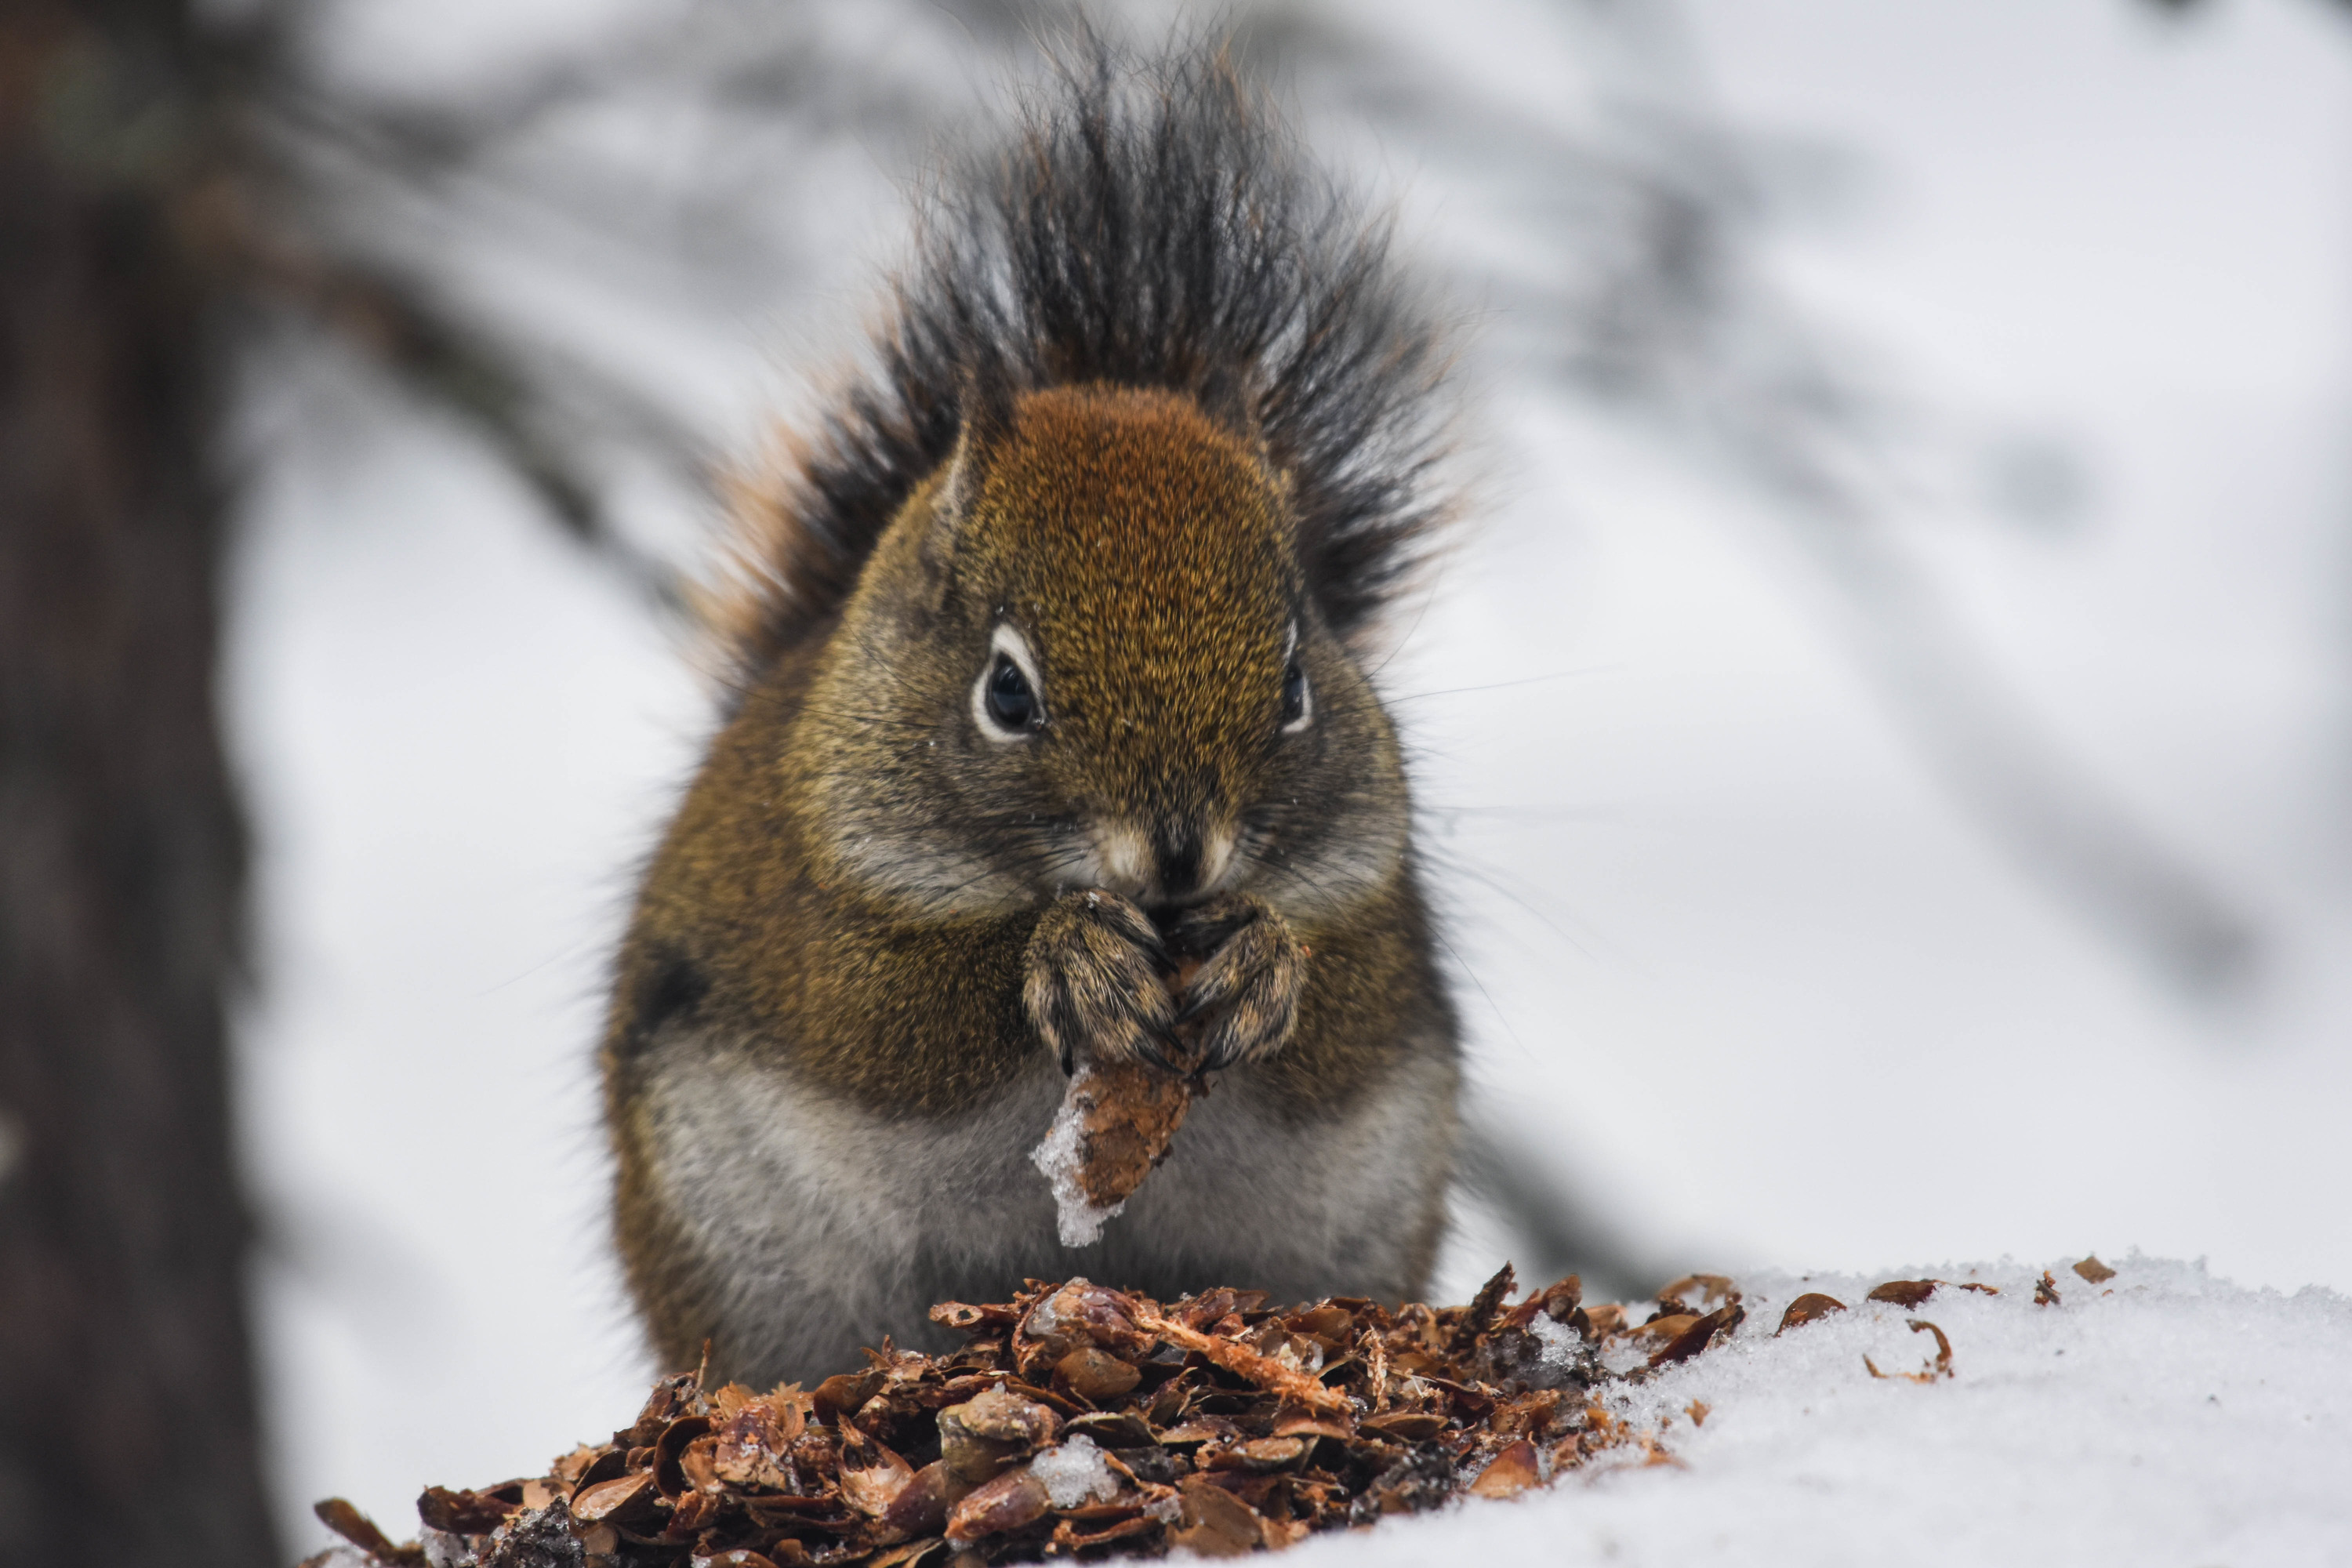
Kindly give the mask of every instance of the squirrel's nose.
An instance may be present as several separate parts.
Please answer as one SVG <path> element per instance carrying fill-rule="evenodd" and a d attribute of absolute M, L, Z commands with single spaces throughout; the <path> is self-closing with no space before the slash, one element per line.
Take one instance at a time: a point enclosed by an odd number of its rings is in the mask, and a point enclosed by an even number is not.
<path fill-rule="evenodd" d="M 1217 889 L 1234 865 L 1236 842 L 1234 827 L 1213 818 L 1205 823 L 1189 816 L 1171 816 L 1150 826 L 1134 817 L 1097 821 L 1091 829 L 1100 885 L 1151 906 L 1192 903 Z"/>
<path fill-rule="evenodd" d="M 1203 856 L 1201 834 L 1188 824 L 1164 825 L 1153 834 L 1158 888 L 1162 898 L 1171 902 L 1185 900 L 1198 891 L 1203 880 Z"/>
<path fill-rule="evenodd" d="M 1152 835 L 1155 879 L 1159 902 L 1180 904 L 1196 900 L 1217 889 L 1231 868 L 1236 846 L 1234 829 L 1214 821 L 1204 826 L 1197 823 L 1181 822 L 1163 826 Z"/>

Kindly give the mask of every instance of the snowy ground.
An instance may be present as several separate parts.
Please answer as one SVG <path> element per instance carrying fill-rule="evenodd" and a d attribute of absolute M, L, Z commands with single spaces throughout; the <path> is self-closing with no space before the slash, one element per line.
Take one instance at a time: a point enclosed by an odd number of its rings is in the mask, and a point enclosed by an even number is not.
<path fill-rule="evenodd" d="M 1628 1420 L 1660 1430 L 1675 1464 L 1599 1468 L 1506 1503 L 1471 1501 L 1440 1517 L 1387 1521 L 1367 1535 L 1308 1542 L 1290 1562 L 1361 1564 L 1446 1563 L 1838 1564 L 2280 1564 L 2345 1562 L 2352 1539 L 2352 1299 L 2314 1288 L 2288 1295 L 2231 1287 L 2191 1265 L 2128 1256 L 2104 1287 L 2089 1286 L 2054 1261 L 2061 1304 L 2034 1305 L 2035 1268 L 2011 1263 L 1922 1268 L 1898 1277 L 1985 1281 L 2002 1292 L 1990 1298 L 1947 1287 L 1913 1310 L 1863 1300 L 1878 1277 L 1756 1274 L 1740 1279 L 1749 1314 L 1734 1338 L 1636 1390 L 1620 1405 Z M 1935 1348 L 1912 1321 L 1934 1321 L 1952 1342 L 1952 1377 L 1926 1384 L 1869 1375 L 1864 1355 L 1887 1374 L 1926 1369 Z M 1853 1310 L 1775 1335 L 1786 1303 L 1809 1290 L 1834 1295 Z M 1707 1406 L 1703 1426 L 1689 1419 L 1694 1401 Z"/>
<path fill-rule="evenodd" d="M 2191 1008 L 2084 928 L 1957 808 L 1868 690 L 1769 510 L 1667 449 L 1530 395 L 1496 412 L 1509 482 L 1387 681 L 1421 755 L 1479 1082 L 1575 1189 L 1668 1263 L 1738 1273 L 1759 1310 L 1738 1343 L 1659 1386 L 1719 1413 L 1674 1444 L 1690 1468 L 1628 1475 L 1311 1551 L 1420 1561 L 1496 1548 L 1651 1561 L 1729 1535 L 1745 1561 L 1905 1557 L 2237 1563 L 2343 1555 L 2352 1527 L 2319 1478 L 2352 1475 L 2344 1300 L 2226 1288 L 2182 1265 L 2128 1265 L 2113 1298 L 2069 1289 L 2063 1309 L 1938 1299 L 1958 1376 L 1931 1388 L 1868 1381 L 1858 1356 L 1916 1363 L 1914 1338 L 1874 1310 L 1771 1342 L 1769 1262 L 1902 1273 L 1888 1259 L 2145 1249 L 2254 1287 L 2351 1289 L 2352 898 L 2347 896 L 2347 443 L 2352 376 L 2352 37 L 2318 0 L 2218 0 L 2183 28 L 2127 0 L 1713 0 L 1692 6 L 1694 44 L 1742 123 L 1852 156 L 1851 198 L 1775 242 L 1788 287 L 1950 422 L 1954 504 L 1900 521 L 2040 720 L 2255 912 L 2273 943 L 2261 986 L 2231 1005 Z M 603 1247 L 604 1179 L 591 1068 L 601 977 L 631 875 L 691 761 L 706 719 L 692 675 L 611 577 L 567 546 L 485 462 L 441 432 L 276 452 L 260 470 L 227 688 L 260 839 L 261 985 L 246 1029 L 245 1131 L 269 1248 L 259 1275 L 278 1474 L 290 1545 L 318 1542 L 307 1502 L 335 1491 L 393 1523 L 424 1484 L 524 1473 L 636 1405 L 646 1374 Z M 1541 5 L 1482 0 L 1444 42 L 1491 40 L 1498 92 L 1517 92 Z M 2003 455 L 2057 441 L 2084 479 L 2066 508 L 2004 511 Z M 718 401 L 758 406 L 797 322 L 747 322 Z M 448 52 L 492 6 L 408 1 L 350 8 Z M 1509 1242 L 1474 1222 L 1457 1240 L 1437 1293 L 1464 1300 Z M 831 320 L 863 303 L 848 269 L 809 309 Z M 860 197 L 883 213 L 897 191 L 879 168 Z"/>

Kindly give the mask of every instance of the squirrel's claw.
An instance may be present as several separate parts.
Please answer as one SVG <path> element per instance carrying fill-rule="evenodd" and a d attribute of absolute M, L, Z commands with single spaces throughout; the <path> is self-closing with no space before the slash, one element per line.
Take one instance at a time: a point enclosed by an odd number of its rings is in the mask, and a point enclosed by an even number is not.
<path fill-rule="evenodd" d="M 1090 889 L 1066 894 L 1047 909 L 1033 932 L 1024 956 L 1024 1004 L 1039 1038 L 1055 1056 L 1066 1075 L 1074 1070 L 1079 1054 L 1111 1059 L 1144 1058 L 1172 1071 L 1162 1047 L 1171 1042 L 1172 1002 L 1160 977 L 1168 964 L 1160 933 L 1139 906 L 1111 892 Z"/>
<path fill-rule="evenodd" d="M 1136 1042 L 1137 1051 L 1151 1065 L 1174 1076 L 1188 1076 L 1200 1069 L 1189 1060 L 1181 1043 L 1172 1033 L 1162 1031 L 1142 1035 Z"/>
<path fill-rule="evenodd" d="M 1211 1019 L 1202 1036 L 1202 1071 L 1222 1068 L 1242 1060 L 1261 1060 L 1279 1050 L 1292 1031 L 1306 977 L 1306 952 L 1279 913 L 1250 895 L 1229 894 L 1189 912 L 1172 934 L 1178 946 L 1200 952 L 1213 938 L 1215 944 L 1186 989 L 1176 1021 L 1181 1025 L 1206 1016 Z"/>

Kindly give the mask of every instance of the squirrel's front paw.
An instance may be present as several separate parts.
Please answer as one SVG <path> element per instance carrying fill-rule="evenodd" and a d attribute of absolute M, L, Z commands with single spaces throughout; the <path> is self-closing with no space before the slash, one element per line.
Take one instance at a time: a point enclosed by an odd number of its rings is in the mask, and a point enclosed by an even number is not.
<path fill-rule="evenodd" d="M 1291 1033 L 1306 979 L 1307 954 L 1280 914 L 1254 895 L 1225 894 L 1186 911 L 1170 932 L 1170 942 L 1178 952 L 1204 961 L 1184 989 L 1177 1023 L 1207 1019 L 1202 1037 L 1203 1069 L 1223 1068 L 1239 1060 L 1262 1060 L 1282 1047 Z"/>
<path fill-rule="evenodd" d="M 1140 908 L 1117 894 L 1097 889 L 1066 893 L 1046 910 L 1026 946 L 1024 1000 L 1032 1026 L 1068 1074 L 1081 1048 L 1096 1058 L 1117 1059 L 1141 1058 L 1174 1072 L 1184 1070 L 1174 1064 L 1173 1001 L 1161 977 L 1170 965 L 1157 929 Z"/>

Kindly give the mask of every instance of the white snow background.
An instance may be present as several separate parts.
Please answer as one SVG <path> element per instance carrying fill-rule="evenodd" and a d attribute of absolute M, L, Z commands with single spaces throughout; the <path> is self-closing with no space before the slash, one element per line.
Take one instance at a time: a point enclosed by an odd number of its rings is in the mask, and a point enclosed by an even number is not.
<path fill-rule="evenodd" d="M 1783 147 L 1798 191 L 1768 253 L 1779 284 L 1944 432 L 1901 530 L 2042 725 L 2261 920 L 2268 958 L 2250 996 L 2191 1005 L 2056 902 L 1948 798 L 1853 665 L 1826 595 L 1760 500 L 1684 451 L 1505 379 L 1490 421 L 1505 480 L 1385 679 L 1419 748 L 1481 1089 L 1569 1183 L 1666 1267 L 1735 1274 L 1755 1310 L 1740 1336 L 1644 1395 L 1715 1406 L 1666 1467 L 1302 1549 L 1350 1559 L 1425 1561 L 1493 1551 L 1643 1562 L 1715 1546 L 1752 1563 L 2035 1555 L 2051 1563 L 2352 1561 L 2351 1283 L 2352 1075 L 2351 638 L 2352 28 L 2319 0 L 2220 0 L 2183 26 L 2117 0 L 1708 0 L 1687 9 L 1689 51 L 1736 124 Z M 278 1482 L 291 1545 L 320 1541 L 308 1502 L 347 1494 L 398 1532 L 421 1486 L 520 1475 L 634 1411 L 646 1376 L 606 1255 L 593 1061 L 602 968 L 641 856 L 690 765 L 706 721 L 697 682 L 664 634 L 476 452 L 315 369 L 256 413 L 257 470 L 227 688 L 261 847 L 262 983 L 245 1026 L 243 1130 L 269 1246 L 258 1279 Z M 798 344 L 863 307 L 863 257 L 897 230 L 898 170 L 852 149 L 814 240 L 841 253 L 807 295 L 712 343 L 648 339 L 720 428 L 749 430 Z M 1868 1380 L 1858 1359 L 1922 1360 L 1895 1315 L 1873 1309 L 1770 1340 L 1794 1268 L 1847 1300 L 1917 1257 L 2061 1260 L 2095 1248 L 2125 1269 L 2108 1298 L 2075 1285 L 2063 1308 L 1937 1297 L 1958 1375 L 1932 1388 Z M 352 1 L 348 48 L 383 71 L 461 73 L 589 16 L 579 5 Z M 1535 5 L 1488 0 L 1394 22 L 1503 94 L 1546 101 Z M 1390 145 L 1371 153 L 1423 243 L 1452 243 L 1458 204 Z M 1468 1214 L 1435 1294 L 1465 1300 L 1508 1244 Z M 2053 449 L 2081 479 L 2036 501 L 2008 477 Z"/>

